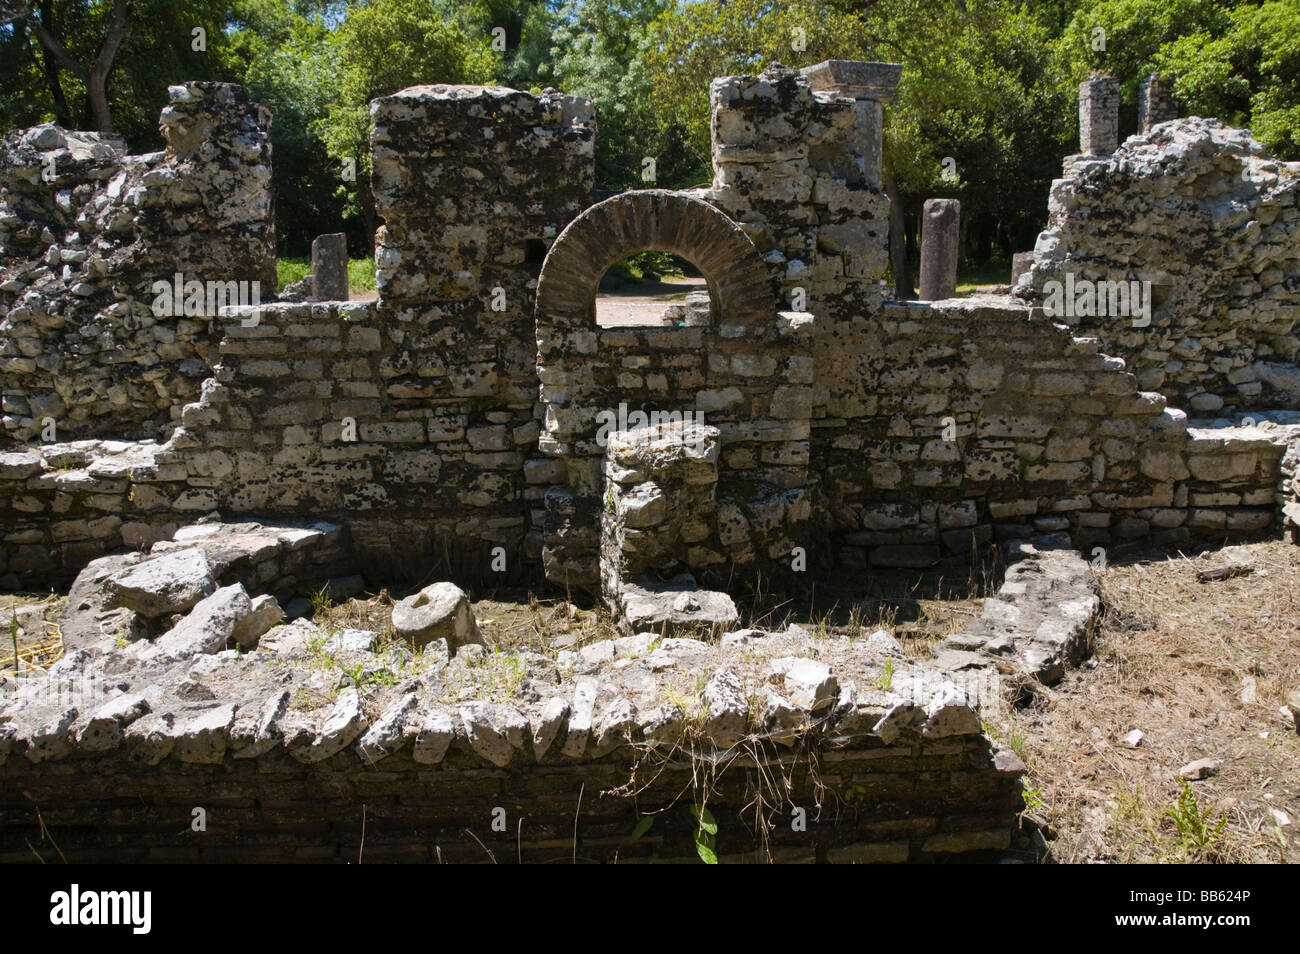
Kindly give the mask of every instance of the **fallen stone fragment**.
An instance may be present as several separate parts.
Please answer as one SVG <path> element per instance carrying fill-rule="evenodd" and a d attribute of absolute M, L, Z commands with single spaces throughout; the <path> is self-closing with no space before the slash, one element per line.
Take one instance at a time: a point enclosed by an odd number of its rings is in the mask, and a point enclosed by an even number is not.
<path fill-rule="evenodd" d="M 147 765 L 156 765 L 169 755 L 173 748 L 176 740 L 171 728 L 176 718 L 172 712 L 160 713 L 156 712 L 147 715 L 133 722 L 125 731 L 124 738 L 130 760 Z"/>
<path fill-rule="evenodd" d="M 1191 762 L 1182 767 L 1179 772 L 1180 778 L 1191 781 L 1200 780 L 1217 775 L 1221 768 L 1221 761 L 1213 758 L 1203 758 Z"/>
<path fill-rule="evenodd" d="M 308 763 L 318 762 L 333 756 L 352 743 L 365 729 L 368 723 L 361 708 L 360 699 L 356 689 L 350 688 L 341 692 L 328 717 L 314 740 L 306 749 L 294 752 L 295 756 Z"/>
<path fill-rule="evenodd" d="M 915 731 L 924 722 L 926 715 L 924 708 L 911 702 L 900 702 L 890 706 L 874 725 L 871 731 L 887 744 L 892 744 L 902 734 Z"/>
<path fill-rule="evenodd" d="M 811 712 L 817 712 L 830 706 L 838 695 L 838 683 L 825 663 L 805 657 L 778 659 L 774 664 L 782 677 L 786 694 L 793 705 Z"/>
<path fill-rule="evenodd" d="M 469 743 L 474 752 L 484 759 L 497 767 L 502 768 L 509 764 L 513 756 L 513 748 L 504 734 L 498 729 L 493 720 L 493 707 L 489 702 L 475 701 L 461 706 L 458 711 Z"/>
<path fill-rule="evenodd" d="M 146 659 L 180 659 L 199 654 L 212 654 L 223 650 L 239 622 L 251 613 L 251 602 L 241 583 L 218 590 L 202 600 L 174 627 L 160 637 L 141 654 Z"/>
<path fill-rule="evenodd" d="M 651 710 L 643 716 L 640 728 L 641 734 L 647 744 L 652 747 L 661 746 L 672 746 L 679 742 L 685 729 L 685 714 L 676 706 L 664 703 Z"/>
<path fill-rule="evenodd" d="M 232 758 L 257 758 L 274 748 L 283 738 L 282 722 L 290 704 L 291 696 L 288 690 L 283 690 L 268 697 L 257 713 L 252 728 L 252 737 L 245 744 L 235 747 L 236 740 L 236 731 L 232 726 L 231 735 L 231 744 L 235 749 L 232 753 Z"/>
<path fill-rule="evenodd" d="M 981 730 L 980 720 L 966 693 L 954 684 L 945 681 L 934 688 L 933 693 L 924 706 L 925 720 L 921 729 L 922 736 L 929 739 L 978 734 Z"/>
<path fill-rule="evenodd" d="M 418 696 L 414 693 L 408 693 L 389 706 L 357 743 L 357 751 L 363 760 L 371 764 L 399 750 L 404 740 L 404 725 L 409 715 L 418 706 Z"/>
<path fill-rule="evenodd" d="M 803 727 L 805 714 L 801 709 L 779 694 L 769 689 L 765 689 L 764 700 L 760 718 L 764 730 L 770 739 L 784 746 L 793 745 Z"/>
<path fill-rule="evenodd" d="M 401 637 L 409 640 L 418 648 L 434 640 L 445 639 L 453 652 L 462 645 L 469 643 L 481 643 L 482 639 L 472 612 L 467 594 L 451 582 L 439 582 L 426 587 L 417 593 L 402 600 L 394 606 L 391 619 L 394 631 Z"/>
<path fill-rule="evenodd" d="M 884 655 L 896 658 L 903 658 L 905 653 L 900 643 L 884 628 L 871 633 L 867 640 L 868 646 L 873 650 Z M 955 645 L 954 648 L 968 648 Z"/>
<path fill-rule="evenodd" d="M 53 718 L 35 729 L 27 740 L 27 747 L 24 754 L 31 762 L 36 763 L 64 758 L 72 752 L 72 727 L 79 713 L 74 706 L 63 711 Z"/>
<path fill-rule="evenodd" d="M 599 758 L 630 742 L 639 727 L 636 720 L 637 712 L 636 707 L 628 697 L 619 695 L 609 702 L 596 718 L 594 725 L 595 742 L 589 754 L 594 758 Z"/>
<path fill-rule="evenodd" d="M 237 624 L 232 635 L 238 645 L 246 649 L 251 649 L 256 647 L 260 638 L 284 618 L 284 612 L 275 597 L 268 594 L 252 597 L 250 613 Z"/>
<path fill-rule="evenodd" d="M 579 679 L 575 685 L 567 736 L 561 751 L 568 758 L 581 758 L 585 752 L 591 731 L 596 695 L 597 683 L 591 679 Z"/>
<path fill-rule="evenodd" d="M 119 696 L 100 707 L 78 734 L 78 744 L 82 751 L 93 752 L 107 751 L 115 748 L 120 744 L 124 728 L 151 711 L 151 706 L 143 694 L 133 693 Z"/>
<path fill-rule="evenodd" d="M 696 631 L 723 631 L 735 626 L 740 618 L 734 602 L 727 594 L 716 591 L 699 590 L 692 585 L 686 586 L 670 581 L 662 584 L 642 584 L 626 583 L 620 596 L 625 623 L 633 631 L 649 630 L 657 633 L 678 634 Z"/>
<path fill-rule="evenodd" d="M 181 762 L 204 764 L 216 764 L 222 762 L 227 746 L 227 733 L 236 711 L 235 705 L 225 704 L 203 709 L 175 725 L 176 740 L 173 753 Z"/>
<path fill-rule="evenodd" d="M 566 723 L 570 709 L 568 702 L 563 697 L 553 696 L 547 702 L 540 712 L 534 716 L 531 725 L 534 757 L 540 763 L 552 747 Z"/>
<path fill-rule="evenodd" d="M 216 589 L 217 585 L 203 552 L 195 547 L 169 553 L 147 560 L 107 579 L 106 586 L 110 594 L 110 605 L 127 607 L 147 617 L 153 618 L 188 610 Z"/>
<path fill-rule="evenodd" d="M 738 675 L 726 669 L 718 669 L 706 683 L 701 698 L 706 708 L 705 731 L 718 749 L 728 749 L 746 735 L 749 705 Z"/>
<path fill-rule="evenodd" d="M 1121 741 L 1132 748 L 1137 748 L 1142 742 L 1144 738 L 1144 733 L 1138 729 L 1134 729 L 1122 737 Z"/>
<path fill-rule="evenodd" d="M 444 758 L 455 735 L 454 726 L 450 712 L 438 707 L 426 714 L 420 725 L 414 743 L 413 758 L 417 763 L 431 765 L 439 764 Z"/>

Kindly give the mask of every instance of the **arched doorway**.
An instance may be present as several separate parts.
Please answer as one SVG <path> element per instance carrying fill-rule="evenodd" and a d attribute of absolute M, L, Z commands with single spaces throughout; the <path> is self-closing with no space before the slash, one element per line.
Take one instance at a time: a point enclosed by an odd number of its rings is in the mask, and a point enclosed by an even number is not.
<path fill-rule="evenodd" d="M 792 358 L 809 354 L 811 315 L 805 328 L 780 319 L 773 280 L 752 240 L 733 220 L 695 195 L 660 190 L 623 193 L 588 208 L 559 235 L 545 259 L 538 284 L 536 314 L 540 390 L 545 412 L 539 449 L 563 461 L 563 481 L 545 490 L 546 524 L 543 557 L 548 579 L 579 586 L 597 585 L 604 451 L 600 438 L 602 421 L 630 419 L 638 412 L 698 417 L 722 431 L 718 489 L 720 502 L 730 494 L 746 498 L 804 487 L 807 475 L 811 380 L 791 381 Z M 707 324 L 677 327 L 598 327 L 595 303 L 599 281 L 610 266 L 630 255 L 651 250 L 670 252 L 695 266 L 707 285 L 712 306 Z"/>

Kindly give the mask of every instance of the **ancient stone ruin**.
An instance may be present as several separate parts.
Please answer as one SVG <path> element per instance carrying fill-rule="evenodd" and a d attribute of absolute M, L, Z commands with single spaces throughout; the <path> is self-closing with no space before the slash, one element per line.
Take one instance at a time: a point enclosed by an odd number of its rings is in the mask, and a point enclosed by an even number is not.
<path fill-rule="evenodd" d="M 1011 294 L 950 298 L 956 209 L 934 215 L 935 300 L 896 302 L 886 286 L 888 202 L 880 184 L 882 115 L 901 73 L 897 65 L 835 61 L 712 82 L 713 183 L 706 189 L 593 195 L 597 106 L 567 95 L 472 86 L 414 86 L 371 103 L 378 299 L 346 300 L 346 250 L 324 236 L 311 286 L 276 296 L 268 113 L 238 87 L 201 81 L 173 87 L 162 118 L 165 152 L 131 157 L 112 139 L 45 126 L 8 133 L 0 150 L 0 335 L 5 446 L 0 454 L 0 586 L 72 589 L 60 626 L 66 654 L 46 672 L 0 686 L 0 859 L 30 858 L 25 841 L 52 825 L 70 859 L 335 859 L 354 851 L 364 801 L 375 859 L 483 858 L 463 832 L 468 818 L 528 815 L 519 850 L 530 859 L 583 856 L 692 856 L 688 826 L 642 842 L 627 767 L 654 764 L 655 783 L 635 790 L 639 807 L 668 805 L 702 763 L 720 768 L 711 797 L 738 814 L 750 765 L 789 779 L 776 810 L 817 816 L 813 837 L 755 818 L 719 837 L 719 852 L 735 858 L 902 861 L 1007 849 L 1019 801 L 1020 759 L 982 734 L 978 712 L 1056 681 L 1085 655 L 1100 605 L 1089 562 L 1145 548 L 1214 544 L 1300 532 L 1300 171 L 1216 120 L 1176 118 L 1158 77 L 1144 93 L 1144 132 L 1119 144 L 1115 81 L 1092 79 L 1080 91 L 1081 148 L 1052 188 L 1049 224 Z M 856 644 L 819 649 L 809 629 L 740 629 L 742 587 L 962 564 L 1000 545 L 1009 564 L 998 595 L 927 664 L 908 663 L 886 630 Z M 622 635 L 587 645 L 502 658 L 484 647 L 466 591 L 497 576 L 604 601 Z M 595 322 L 596 287 L 610 265 L 645 249 L 672 252 L 699 268 L 709 294 L 650 326 L 601 328 Z M 391 635 L 312 625 L 310 594 L 349 595 L 436 567 L 442 578 L 394 606 Z M 203 839 L 175 835 L 198 804 L 220 820 Z M 581 835 L 570 837 L 578 789 L 585 790 Z"/>

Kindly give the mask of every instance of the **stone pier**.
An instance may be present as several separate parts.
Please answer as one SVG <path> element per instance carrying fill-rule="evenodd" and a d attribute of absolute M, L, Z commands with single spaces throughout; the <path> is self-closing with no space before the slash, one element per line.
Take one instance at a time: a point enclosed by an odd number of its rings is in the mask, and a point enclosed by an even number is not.
<path fill-rule="evenodd" d="M 953 297 L 956 289 L 956 275 L 959 252 L 960 201 L 954 199 L 929 199 L 924 203 L 919 296 L 921 300 L 932 301 Z"/>
<path fill-rule="evenodd" d="M 1093 156 L 1104 156 L 1113 153 L 1118 146 L 1119 140 L 1118 110 L 1119 106 L 1119 85 L 1117 80 L 1107 75 L 1090 79 L 1079 85 L 1080 153 Z"/>

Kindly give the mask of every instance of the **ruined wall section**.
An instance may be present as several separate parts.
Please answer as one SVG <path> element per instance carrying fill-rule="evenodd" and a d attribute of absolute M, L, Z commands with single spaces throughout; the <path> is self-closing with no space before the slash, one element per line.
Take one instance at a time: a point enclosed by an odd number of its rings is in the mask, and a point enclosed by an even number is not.
<path fill-rule="evenodd" d="M 427 432 L 427 444 L 441 460 L 434 487 L 397 488 L 399 507 L 436 515 L 446 536 L 508 537 L 517 545 L 528 533 L 529 509 L 538 509 L 554 463 L 536 452 L 539 423 L 534 306 L 537 277 L 547 248 L 569 222 L 590 203 L 594 182 L 595 119 L 592 103 L 549 90 L 540 96 L 499 87 L 425 86 L 405 90 L 372 103 L 373 186 L 377 211 L 385 223 L 377 235 L 376 260 L 380 305 L 377 320 L 383 339 L 375 393 L 366 397 L 368 412 L 381 406 L 395 427 Z M 531 535 L 524 551 L 535 560 L 541 549 L 540 530 Z"/>
<path fill-rule="evenodd" d="M 1038 238 L 1033 269 L 1018 287 L 1019 293 L 1041 304 L 1047 281 L 1065 282 L 1067 273 L 1088 281 L 1150 281 L 1153 304 L 1149 327 L 1127 316 L 1057 316 L 1082 335 L 1099 337 L 1106 352 L 1124 358 L 1144 389 L 1158 390 L 1192 414 L 1225 408 L 1300 408 L 1300 200 L 1300 164 L 1277 162 L 1246 132 L 1209 119 L 1192 118 L 1166 122 L 1128 140 L 1109 156 L 1069 158 L 1065 177 L 1053 183 L 1048 227 Z"/>
<path fill-rule="evenodd" d="M 160 123 L 168 146 L 163 152 L 131 157 L 117 138 L 45 125 L 9 133 L 0 146 L 0 362 L 3 371 L 4 440 L 25 441 L 42 436 L 44 419 L 53 418 L 58 441 L 79 437 L 156 437 L 198 393 L 214 353 L 215 339 L 208 334 L 209 300 L 205 293 L 196 314 L 153 315 L 155 281 L 221 282 L 260 282 L 260 299 L 270 298 L 275 288 L 275 236 L 270 190 L 270 113 L 234 84 L 194 82 L 172 87 Z"/>
<path fill-rule="evenodd" d="M 813 313 L 820 322 L 831 322 L 877 307 L 883 297 L 879 282 L 887 266 L 888 198 L 879 190 L 879 129 L 872 137 L 855 98 L 830 90 L 817 90 L 803 72 L 772 66 L 760 76 L 732 76 L 715 79 L 711 85 L 714 180 L 711 188 L 697 193 L 736 221 L 751 237 L 767 263 L 782 307 Z"/>
<path fill-rule="evenodd" d="M 547 257 L 539 284 L 537 312 L 538 368 L 545 413 L 539 448 L 555 458 L 564 481 L 547 488 L 544 559 L 549 580 L 588 587 L 598 582 L 599 516 L 607 494 L 602 469 L 607 434 L 637 424 L 631 415 L 668 413 L 677 421 L 702 418 L 721 432 L 719 476 L 721 542 L 712 548 L 703 546 L 704 527 L 690 562 L 694 570 L 785 556 L 791 544 L 784 528 L 789 510 L 807 511 L 800 501 L 807 479 L 813 316 L 781 311 L 766 282 L 766 267 L 747 235 L 716 208 L 686 193 L 649 190 L 624 193 L 594 205 L 565 229 Z M 598 328 L 595 319 L 595 297 L 601 274 L 621 257 L 650 248 L 668 249 L 697 265 L 709 286 L 713 307 L 707 324 L 698 327 Z"/>
<path fill-rule="evenodd" d="M 862 407 L 845 428 L 833 425 L 834 440 L 819 461 L 838 561 L 848 565 L 929 566 L 989 541 L 1067 530 L 1077 546 L 1181 545 L 1196 540 L 1238 539 L 1267 531 L 1277 520 L 1277 473 L 1283 446 L 1260 432 L 1220 439 L 1212 433 L 1189 433 L 1187 417 L 1158 393 L 1142 391 L 1121 360 L 1104 354 L 1098 339 L 1073 336 L 1068 329 L 1005 298 L 974 298 L 935 303 L 888 303 L 879 316 L 861 318 L 840 329 L 864 390 Z"/>

